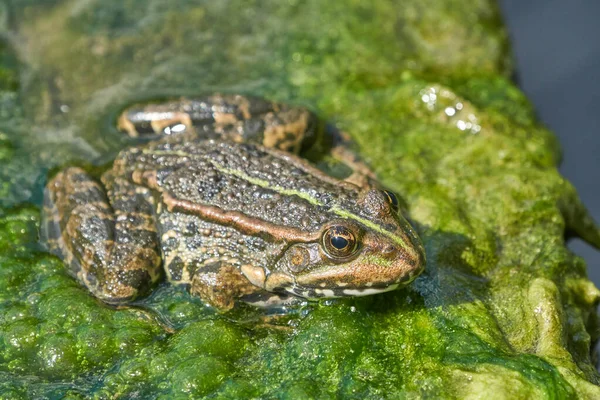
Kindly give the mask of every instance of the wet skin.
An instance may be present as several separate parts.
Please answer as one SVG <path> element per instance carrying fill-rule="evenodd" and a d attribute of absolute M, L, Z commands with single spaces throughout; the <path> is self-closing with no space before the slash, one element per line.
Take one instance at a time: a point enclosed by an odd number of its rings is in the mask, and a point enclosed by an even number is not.
<path fill-rule="evenodd" d="M 98 298 L 109 304 L 124 304 L 144 295 L 164 276 L 172 283 L 189 286 L 191 292 L 221 311 L 231 309 L 237 300 L 264 307 L 293 303 L 298 300 L 367 295 L 388 291 L 408 284 L 423 270 L 425 263 L 424 250 L 414 230 L 398 211 L 398 202 L 394 194 L 368 183 L 363 170 L 344 181 L 330 177 L 296 155 L 304 142 L 314 136 L 315 118 L 307 110 L 248 97 L 216 95 L 197 99 L 183 99 L 161 104 L 133 106 L 119 117 L 119 128 L 132 137 L 145 136 L 156 140 L 123 150 L 98 183 L 81 168 L 71 167 L 58 173 L 46 186 L 42 238 L 50 250 L 64 259 L 70 272 Z"/>

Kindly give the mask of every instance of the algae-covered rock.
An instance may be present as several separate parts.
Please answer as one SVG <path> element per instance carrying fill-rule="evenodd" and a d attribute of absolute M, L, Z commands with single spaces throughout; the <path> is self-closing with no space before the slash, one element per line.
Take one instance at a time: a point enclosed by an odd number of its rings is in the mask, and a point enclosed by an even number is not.
<path fill-rule="evenodd" d="M 599 336 L 597 307 L 600 291 L 587 279 L 585 263 L 565 247 L 565 234 L 575 234 L 599 246 L 600 235 L 572 188 L 558 173 L 559 150 L 554 136 L 537 123 L 528 101 L 510 81 L 511 66 L 506 37 L 495 5 L 487 1 L 318 1 L 93 0 L 79 1 L 7 0 L 0 7 L 0 158 L 0 375 L 0 399 L 59 398 L 292 398 L 600 398 L 600 379 L 589 349 Z M 128 142 L 114 130 L 114 117 L 123 106 L 141 99 L 218 91 L 250 94 L 311 107 L 324 119 L 351 135 L 359 151 L 386 185 L 403 196 L 409 215 L 424 241 L 428 262 L 426 272 L 407 289 L 366 298 L 328 301 L 301 310 L 288 330 L 260 328 L 255 311 L 245 308 L 219 316 L 184 291 L 164 284 L 135 308 L 113 309 L 98 302 L 65 273 L 61 261 L 43 251 L 37 243 L 42 188 L 49 170 L 71 163 L 105 164 Z"/>

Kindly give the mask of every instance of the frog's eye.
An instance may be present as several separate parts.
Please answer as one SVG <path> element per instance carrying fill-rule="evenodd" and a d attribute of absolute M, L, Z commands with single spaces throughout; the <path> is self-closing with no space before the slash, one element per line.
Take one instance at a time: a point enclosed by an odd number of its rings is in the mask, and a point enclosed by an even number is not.
<path fill-rule="evenodd" d="M 386 190 L 383 190 L 383 192 L 386 196 L 388 201 L 394 210 L 394 211 L 398 211 L 399 207 L 399 203 L 398 199 L 394 193 L 390 191 Z"/>
<path fill-rule="evenodd" d="M 322 237 L 323 247 L 328 256 L 332 258 L 345 258 L 354 254 L 358 247 L 355 235 L 345 226 L 332 226 L 325 231 Z"/>

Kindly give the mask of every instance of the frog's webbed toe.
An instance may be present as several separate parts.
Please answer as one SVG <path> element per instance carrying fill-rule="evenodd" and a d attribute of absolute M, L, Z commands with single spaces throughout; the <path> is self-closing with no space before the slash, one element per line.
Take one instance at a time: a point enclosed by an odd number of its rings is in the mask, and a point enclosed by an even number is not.
<path fill-rule="evenodd" d="M 98 298 L 108 303 L 117 304 L 128 302 L 145 293 L 160 276 L 160 258 L 158 248 L 158 239 L 151 214 L 146 214 L 148 206 L 141 195 L 134 194 L 135 190 L 128 186 L 113 180 L 108 183 L 108 195 L 104 188 L 81 169 L 72 167 L 57 174 L 46 186 L 44 204 L 44 221 L 42 227 L 41 238 L 51 252 L 59 256 L 67 263 L 70 274 L 74 276 Z M 134 197 L 128 198 L 124 195 L 133 191 Z M 116 197 L 111 207 L 110 196 Z"/>

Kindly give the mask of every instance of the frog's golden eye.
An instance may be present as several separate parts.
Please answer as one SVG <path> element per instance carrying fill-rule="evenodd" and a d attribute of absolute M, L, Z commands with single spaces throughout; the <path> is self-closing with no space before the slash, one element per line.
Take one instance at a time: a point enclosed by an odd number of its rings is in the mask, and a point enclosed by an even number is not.
<path fill-rule="evenodd" d="M 386 196 L 388 201 L 394 210 L 394 211 L 398 211 L 399 207 L 399 203 L 398 199 L 394 193 L 390 191 L 386 190 L 383 190 L 383 192 Z"/>
<path fill-rule="evenodd" d="M 355 235 L 345 226 L 337 225 L 329 228 L 323 233 L 322 240 L 324 249 L 328 256 L 332 258 L 345 258 L 354 254 L 358 247 Z"/>

